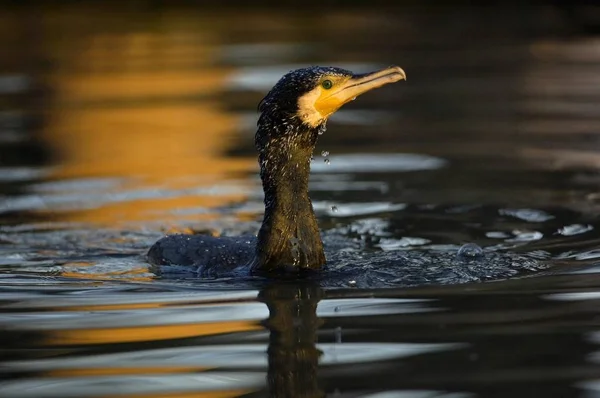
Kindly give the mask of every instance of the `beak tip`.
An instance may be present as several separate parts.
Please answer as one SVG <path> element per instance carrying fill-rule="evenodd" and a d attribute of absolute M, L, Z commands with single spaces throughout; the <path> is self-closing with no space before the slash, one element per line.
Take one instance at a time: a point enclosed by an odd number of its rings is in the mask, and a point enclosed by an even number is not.
<path fill-rule="evenodd" d="M 395 69 L 396 73 L 400 74 L 401 78 L 401 80 L 407 80 L 407 77 L 405 72 L 402 68 L 398 66 L 394 66 L 393 68 Z"/>

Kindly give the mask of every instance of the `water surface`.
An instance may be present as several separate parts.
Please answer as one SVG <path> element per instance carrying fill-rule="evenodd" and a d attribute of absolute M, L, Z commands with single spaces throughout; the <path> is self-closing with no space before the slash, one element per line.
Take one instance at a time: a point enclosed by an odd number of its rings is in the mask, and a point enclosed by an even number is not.
<path fill-rule="evenodd" d="M 597 322 L 600 285 L 598 274 L 598 157 L 600 40 L 589 34 L 589 20 L 555 7 L 419 8 L 323 7 L 316 13 L 262 7 L 230 9 L 134 3 L 124 7 L 66 2 L 54 7 L 33 2 L 27 7 L 5 8 L 0 16 L 0 279 L 1 397 L 415 397 L 596 396 L 600 393 Z M 409 80 L 365 95 L 336 114 L 320 139 L 312 166 L 311 193 L 325 242 L 332 246 L 337 275 L 332 279 L 280 282 L 248 277 L 198 279 L 192 275 L 158 274 L 145 262 L 144 253 L 163 233 L 180 232 L 235 236 L 256 234 L 263 208 L 253 142 L 257 102 L 285 71 L 309 64 L 336 65 L 359 72 L 393 64 L 402 65 Z M 471 243 L 482 247 L 487 256 L 512 255 L 510 266 L 497 271 L 489 261 L 465 262 L 464 268 L 448 268 L 435 256 L 455 256 L 461 246 Z M 407 268 L 401 258 L 427 258 L 424 268 Z"/>

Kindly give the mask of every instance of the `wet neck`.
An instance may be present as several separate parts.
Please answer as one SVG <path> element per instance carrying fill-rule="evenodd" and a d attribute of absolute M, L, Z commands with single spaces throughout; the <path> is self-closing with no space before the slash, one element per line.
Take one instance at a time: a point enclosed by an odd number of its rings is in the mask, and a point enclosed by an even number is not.
<path fill-rule="evenodd" d="M 259 148 L 259 161 L 265 199 L 265 213 L 263 223 L 259 232 L 255 263 L 255 268 L 265 271 L 289 267 L 319 269 L 325 262 L 323 247 L 317 222 L 309 196 L 308 187 L 311 159 L 319 130 L 295 128 L 279 136 L 271 137 L 266 145 L 258 145 L 260 130 L 257 134 L 257 144 Z"/>

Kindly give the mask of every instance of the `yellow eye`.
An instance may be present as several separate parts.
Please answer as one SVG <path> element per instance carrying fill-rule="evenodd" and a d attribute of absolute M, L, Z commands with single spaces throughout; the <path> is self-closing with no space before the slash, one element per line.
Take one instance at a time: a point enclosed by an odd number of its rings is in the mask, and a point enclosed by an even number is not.
<path fill-rule="evenodd" d="M 327 90 L 332 88 L 333 84 L 334 83 L 330 80 L 324 80 L 321 84 L 323 88 Z"/>

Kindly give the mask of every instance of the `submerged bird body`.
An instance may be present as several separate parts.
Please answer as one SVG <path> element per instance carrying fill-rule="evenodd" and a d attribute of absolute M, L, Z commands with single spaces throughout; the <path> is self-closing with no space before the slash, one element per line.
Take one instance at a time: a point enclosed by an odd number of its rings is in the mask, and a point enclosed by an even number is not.
<path fill-rule="evenodd" d="M 359 75 L 343 69 L 331 67 L 311 67 L 293 71 L 283 76 L 259 104 L 259 117 L 255 139 L 261 178 L 265 197 L 265 210 L 263 222 L 256 239 L 236 238 L 215 238 L 197 235 L 173 235 L 162 238 L 149 250 L 148 257 L 150 264 L 167 265 L 197 266 L 207 268 L 241 266 L 249 265 L 253 273 L 270 273 L 285 270 L 320 269 L 326 262 L 321 236 L 308 191 L 311 158 L 319 135 L 324 133 L 327 118 L 343 105 L 366 91 L 407 78 L 400 67 L 392 67 L 371 73 Z"/>

